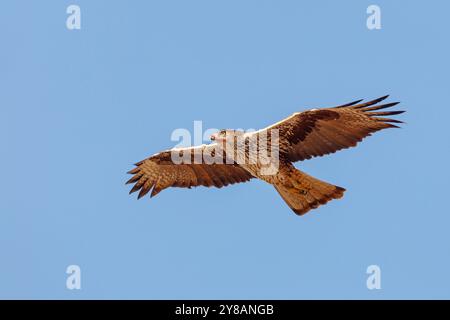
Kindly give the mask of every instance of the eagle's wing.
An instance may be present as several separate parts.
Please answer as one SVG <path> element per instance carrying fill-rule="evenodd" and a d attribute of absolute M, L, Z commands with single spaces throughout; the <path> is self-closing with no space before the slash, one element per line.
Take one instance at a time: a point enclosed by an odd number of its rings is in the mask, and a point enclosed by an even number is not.
<path fill-rule="evenodd" d="M 355 101 L 347 104 L 331 108 L 317 109 L 313 109 L 305 112 L 295 113 L 291 116 L 277 123 L 262 130 L 279 129 L 280 154 L 284 153 L 290 161 L 299 161 L 336 152 L 336 151 L 354 146 L 364 138 L 371 135 L 371 133 L 387 128 L 398 127 L 391 123 L 402 123 L 401 121 L 384 117 L 402 113 L 405 111 L 375 111 L 382 109 L 391 107 L 397 105 L 398 102 L 383 104 L 377 104 L 389 96 L 385 96 L 365 103 L 360 103 L 362 100 Z"/>
<path fill-rule="evenodd" d="M 252 175 L 235 163 L 227 161 L 225 153 L 219 157 L 215 158 L 216 161 L 205 162 L 201 154 L 214 156 L 216 151 L 216 144 L 193 147 L 173 149 L 161 152 L 135 164 L 135 168 L 127 173 L 134 175 L 127 183 L 135 183 L 130 193 L 140 190 L 138 198 L 140 198 L 147 194 L 153 187 L 151 198 L 167 187 L 178 187 L 213 186 L 220 188 L 227 185 L 236 183 L 249 181 L 252 177 Z M 172 156 L 172 152 L 189 161 L 180 162 L 178 158 L 173 161 Z"/>

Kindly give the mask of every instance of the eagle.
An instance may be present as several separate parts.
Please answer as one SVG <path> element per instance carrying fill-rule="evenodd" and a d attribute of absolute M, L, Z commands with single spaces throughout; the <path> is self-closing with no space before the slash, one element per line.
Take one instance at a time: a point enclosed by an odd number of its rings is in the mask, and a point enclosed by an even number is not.
<path fill-rule="evenodd" d="M 295 113 L 281 121 L 260 130 L 247 132 L 241 130 L 223 129 L 211 135 L 211 143 L 185 148 L 175 148 L 157 153 L 135 164 L 134 168 L 128 173 L 133 175 L 126 184 L 134 184 L 129 194 L 139 191 L 138 200 L 150 192 L 150 198 L 169 187 L 189 188 L 199 186 L 219 188 L 233 184 L 247 182 L 256 177 L 272 185 L 295 214 L 302 215 L 334 199 L 342 198 L 346 189 L 320 180 L 297 169 L 293 163 L 334 153 L 340 150 L 356 146 L 358 142 L 375 132 L 388 128 L 400 128 L 394 124 L 403 123 L 399 120 L 385 117 L 403 113 L 405 111 L 379 111 L 394 106 L 400 102 L 382 103 L 389 96 L 388 95 L 364 103 L 362 99 L 334 107 L 315 109 Z M 256 156 L 265 148 L 265 157 Z M 208 160 L 208 156 L 216 161 Z"/>

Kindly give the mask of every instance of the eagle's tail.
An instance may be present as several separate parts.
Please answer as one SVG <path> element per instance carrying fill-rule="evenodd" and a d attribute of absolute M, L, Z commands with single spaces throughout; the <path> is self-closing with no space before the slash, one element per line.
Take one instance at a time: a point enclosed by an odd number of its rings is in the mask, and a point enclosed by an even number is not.
<path fill-rule="evenodd" d="M 294 168 L 290 168 L 289 172 L 279 172 L 279 177 L 278 182 L 273 185 L 287 204 L 296 214 L 301 215 L 305 214 L 310 210 L 324 204 L 333 199 L 338 199 L 343 196 L 345 189 L 325 182 L 310 176 Z"/>

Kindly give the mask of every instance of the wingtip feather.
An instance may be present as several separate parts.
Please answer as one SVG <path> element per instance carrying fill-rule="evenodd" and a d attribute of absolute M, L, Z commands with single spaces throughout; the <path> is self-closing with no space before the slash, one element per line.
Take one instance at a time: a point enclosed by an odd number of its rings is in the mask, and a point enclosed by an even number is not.
<path fill-rule="evenodd" d="M 358 99 L 360 100 L 356 100 L 342 105 L 335 107 L 338 108 L 342 108 L 350 106 L 357 104 L 362 101 L 364 100 L 362 99 Z"/>

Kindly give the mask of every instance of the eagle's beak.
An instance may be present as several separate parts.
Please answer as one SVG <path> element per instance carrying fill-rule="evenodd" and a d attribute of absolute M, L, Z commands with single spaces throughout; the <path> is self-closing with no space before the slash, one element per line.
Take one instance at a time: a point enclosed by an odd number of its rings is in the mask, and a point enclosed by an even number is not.
<path fill-rule="evenodd" d="M 216 138 L 216 136 L 215 135 L 211 135 L 210 138 L 213 142 Z"/>

